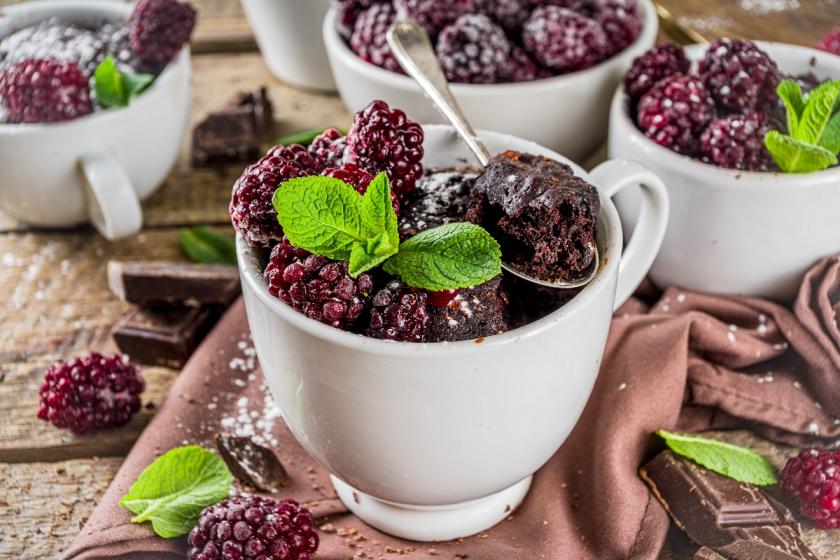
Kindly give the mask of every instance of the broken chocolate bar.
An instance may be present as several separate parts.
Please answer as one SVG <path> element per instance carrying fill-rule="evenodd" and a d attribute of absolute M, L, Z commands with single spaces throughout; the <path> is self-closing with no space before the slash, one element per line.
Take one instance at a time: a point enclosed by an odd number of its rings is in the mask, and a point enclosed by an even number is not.
<path fill-rule="evenodd" d="M 265 85 L 248 92 L 243 92 L 236 95 L 226 108 L 235 107 L 244 107 L 251 111 L 256 128 L 257 134 L 261 136 L 269 132 L 273 123 L 273 107 L 268 97 Z"/>
<path fill-rule="evenodd" d="M 677 526 L 693 540 L 728 560 L 816 560 L 816 556 L 810 551 L 801 538 L 798 525 L 789 510 L 776 500 L 763 493 L 758 487 L 731 479 L 708 470 L 669 451 L 663 451 L 640 469 L 640 474 Z"/>
<path fill-rule="evenodd" d="M 201 341 L 218 319 L 219 314 L 216 310 L 207 308 L 176 308 L 163 310 L 148 310 L 136 309 L 121 319 L 112 332 L 112 336 L 119 349 L 134 361 L 146 365 L 156 365 L 177 369 L 183 366 Z"/>
<path fill-rule="evenodd" d="M 261 145 L 260 136 L 252 109 L 245 107 L 234 107 L 221 111 L 212 113 L 194 127 L 192 143 L 192 162 L 194 167 L 211 166 L 219 166 L 234 163 L 253 161 L 259 158 L 261 151 Z"/>
<path fill-rule="evenodd" d="M 157 305 L 164 304 L 184 305 L 194 307 L 207 304 L 225 306 L 230 305 L 240 292 L 240 284 L 239 275 L 236 267 L 224 265 L 145 261 L 109 261 L 108 266 L 108 279 L 111 290 L 122 300 L 141 305 Z"/>
<path fill-rule="evenodd" d="M 223 459 L 230 469 L 233 475 L 244 484 L 266 492 L 277 492 L 288 483 L 289 477 L 284 467 L 272 450 L 256 443 L 249 437 L 242 437 L 219 433 L 216 437 L 216 444 Z"/>

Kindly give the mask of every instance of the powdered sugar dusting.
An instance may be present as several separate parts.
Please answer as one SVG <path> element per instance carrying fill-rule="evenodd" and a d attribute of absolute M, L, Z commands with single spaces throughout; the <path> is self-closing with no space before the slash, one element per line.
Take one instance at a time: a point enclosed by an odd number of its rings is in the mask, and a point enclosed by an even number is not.
<path fill-rule="evenodd" d="M 759 15 L 765 15 L 773 13 L 797 10 L 801 7 L 799 0 L 740 0 L 739 4 L 741 9 Z"/>

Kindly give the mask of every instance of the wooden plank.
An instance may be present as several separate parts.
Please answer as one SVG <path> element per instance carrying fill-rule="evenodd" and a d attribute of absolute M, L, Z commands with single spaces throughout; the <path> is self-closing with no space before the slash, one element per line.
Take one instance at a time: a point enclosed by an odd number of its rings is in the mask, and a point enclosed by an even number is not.
<path fill-rule="evenodd" d="M 56 558 L 66 549 L 89 517 L 122 462 L 120 458 L 97 459 L 59 461 L 54 463 L 14 464 L 0 464 L 0 524 L 0 558 L 33 559 Z"/>

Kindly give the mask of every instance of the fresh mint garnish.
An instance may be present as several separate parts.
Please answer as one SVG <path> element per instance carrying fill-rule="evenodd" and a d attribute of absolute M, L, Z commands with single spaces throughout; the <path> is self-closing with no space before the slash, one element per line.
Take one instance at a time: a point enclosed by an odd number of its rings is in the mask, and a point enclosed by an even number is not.
<path fill-rule="evenodd" d="M 120 506 L 128 509 L 136 515 L 130 520 L 134 523 L 150 521 L 154 532 L 165 539 L 188 533 L 196 523 L 203 509 L 220 501 L 228 496 L 234 478 L 222 458 L 215 453 L 196 445 L 189 445 L 173 449 L 158 458 L 144 469 L 127 493 L 120 501 Z"/>
<path fill-rule="evenodd" d="M 120 71 L 113 57 L 109 54 L 96 68 L 94 74 L 94 89 L 97 101 L 105 107 L 125 107 L 138 95 L 154 81 L 154 76 L 149 74 L 134 74 Z"/>
<path fill-rule="evenodd" d="M 304 146 L 310 145 L 315 138 L 327 129 L 307 129 L 284 136 L 277 140 L 276 144 L 286 146 L 294 144 L 298 144 Z M 343 135 L 345 133 L 341 131 Z"/>
<path fill-rule="evenodd" d="M 764 144 L 783 173 L 802 173 L 822 170 L 838 163 L 837 155 L 840 149 L 840 81 L 826 81 L 816 87 L 805 97 L 798 83 L 792 80 L 783 80 L 776 89 L 785 106 L 786 112 L 787 134 L 772 130 L 765 135 Z"/>
<path fill-rule="evenodd" d="M 762 486 L 777 484 L 776 472 L 772 466 L 765 458 L 751 450 L 720 441 L 699 436 L 659 430 L 656 434 L 664 439 L 667 445 L 674 453 L 689 459 L 710 470 L 741 482 Z"/>
<path fill-rule="evenodd" d="M 381 264 L 387 272 L 400 277 L 410 286 L 436 291 L 470 287 L 484 282 L 501 273 L 501 253 L 497 242 L 480 226 L 464 223 L 450 224 L 427 230 L 400 244 L 396 215 L 392 206 L 390 185 L 386 173 L 379 173 L 362 196 L 351 186 L 338 179 L 325 177 L 302 177 L 284 182 L 274 194 L 273 203 L 280 223 L 290 243 L 313 253 L 337 260 L 349 260 L 349 274 L 354 277 Z"/>
<path fill-rule="evenodd" d="M 206 263 L 236 265 L 237 261 L 235 247 L 235 237 L 223 234 L 201 226 L 183 229 L 179 233 L 179 239 L 182 249 L 193 262 Z"/>

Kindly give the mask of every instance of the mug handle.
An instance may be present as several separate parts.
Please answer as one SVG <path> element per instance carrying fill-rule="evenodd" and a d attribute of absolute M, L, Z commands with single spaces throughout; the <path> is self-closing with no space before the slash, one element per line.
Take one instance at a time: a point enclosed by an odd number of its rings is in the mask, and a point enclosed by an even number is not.
<path fill-rule="evenodd" d="M 142 212 L 137 196 L 130 179 L 122 166 L 111 156 L 103 152 L 97 152 L 82 156 L 79 165 L 87 186 L 89 215 L 94 226 L 107 240 L 114 240 L 126 237 L 139 232 L 142 226 Z"/>
<path fill-rule="evenodd" d="M 669 212 L 669 200 L 666 188 L 662 180 L 645 166 L 630 160 L 615 159 L 606 161 L 589 172 L 604 195 L 610 198 L 626 187 L 639 185 L 642 194 L 640 211 L 635 229 L 621 256 L 619 267 L 617 290 L 614 309 L 618 308 L 630 297 L 649 271 L 660 249 L 667 227 Z"/>

